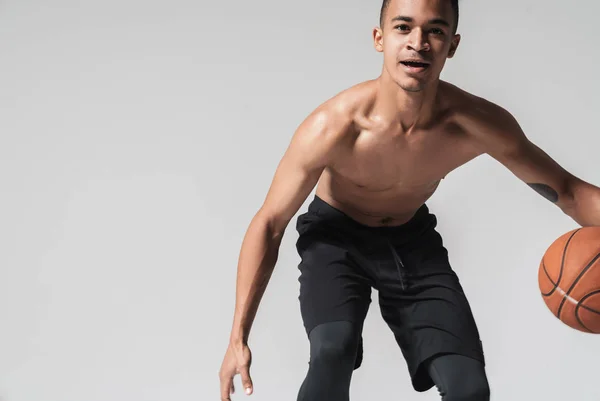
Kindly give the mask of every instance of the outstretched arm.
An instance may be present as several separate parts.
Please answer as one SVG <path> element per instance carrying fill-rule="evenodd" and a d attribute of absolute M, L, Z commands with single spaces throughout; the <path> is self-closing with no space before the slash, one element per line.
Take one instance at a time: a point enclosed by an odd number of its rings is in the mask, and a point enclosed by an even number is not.
<path fill-rule="evenodd" d="M 252 392 L 253 385 L 250 375 L 251 354 L 248 345 L 249 333 L 260 303 L 277 261 L 280 246 L 286 227 L 317 183 L 322 172 L 334 157 L 339 139 L 346 131 L 349 121 L 344 114 L 331 109 L 337 104 L 330 102 L 314 111 L 299 127 L 293 137 L 276 170 L 270 187 L 263 204 L 252 220 L 242 243 L 238 264 L 236 287 L 236 297 L 233 321 L 229 344 L 219 373 L 221 385 L 221 400 L 230 401 L 230 394 L 234 391 L 233 378 L 238 372 L 242 377 L 242 383 L 247 392 Z"/>
<path fill-rule="evenodd" d="M 566 170 L 541 149 L 527 138 L 516 120 L 509 112 L 498 106 L 484 100 L 480 99 L 468 119 L 475 142 L 482 152 L 486 153 L 504 165 L 516 176 L 545 198 L 559 207 L 565 213 L 582 226 L 600 226 L 600 188 L 589 183 L 575 176 Z"/>

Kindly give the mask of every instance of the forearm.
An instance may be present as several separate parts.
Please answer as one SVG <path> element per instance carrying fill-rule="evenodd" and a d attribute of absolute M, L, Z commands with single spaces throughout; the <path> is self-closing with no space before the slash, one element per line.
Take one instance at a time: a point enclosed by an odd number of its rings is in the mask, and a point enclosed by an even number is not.
<path fill-rule="evenodd" d="M 230 341 L 238 343 L 247 343 L 250 330 L 260 303 L 275 266 L 283 233 L 275 233 L 265 219 L 257 215 L 250 224 L 242 244 L 238 264 L 236 288 L 236 298 L 234 318 Z"/>
<path fill-rule="evenodd" d="M 600 226 L 600 188 L 584 181 L 578 180 L 577 184 L 572 187 L 571 194 L 571 201 L 562 210 L 579 224 L 584 227 L 587 226 Z"/>

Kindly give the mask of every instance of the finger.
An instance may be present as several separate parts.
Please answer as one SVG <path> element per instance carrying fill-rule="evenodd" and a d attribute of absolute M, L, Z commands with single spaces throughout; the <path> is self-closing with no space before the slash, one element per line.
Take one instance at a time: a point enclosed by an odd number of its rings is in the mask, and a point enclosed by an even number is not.
<path fill-rule="evenodd" d="M 221 397 L 221 401 L 231 401 L 230 395 L 232 393 L 230 392 L 233 386 L 233 377 L 230 375 L 224 375 L 220 377 Z"/>
<path fill-rule="evenodd" d="M 242 366 L 240 370 L 240 375 L 242 380 L 242 384 L 245 392 L 248 395 L 252 394 L 253 390 L 253 384 L 250 375 L 249 370 L 249 366 Z"/>

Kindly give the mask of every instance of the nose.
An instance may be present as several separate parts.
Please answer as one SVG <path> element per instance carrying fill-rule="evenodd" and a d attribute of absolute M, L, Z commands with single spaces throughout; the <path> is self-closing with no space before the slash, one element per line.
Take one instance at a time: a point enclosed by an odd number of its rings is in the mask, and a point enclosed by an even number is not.
<path fill-rule="evenodd" d="M 409 49 L 418 52 L 425 51 L 429 51 L 429 44 L 427 34 L 426 36 L 420 28 L 416 28 L 411 31 L 409 36 L 408 45 Z"/>

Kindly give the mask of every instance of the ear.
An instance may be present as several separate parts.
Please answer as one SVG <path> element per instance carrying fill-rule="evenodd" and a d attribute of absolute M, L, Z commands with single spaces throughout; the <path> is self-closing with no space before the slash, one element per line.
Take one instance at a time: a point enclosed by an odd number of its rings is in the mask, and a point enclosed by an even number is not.
<path fill-rule="evenodd" d="M 373 33 L 374 46 L 377 52 L 383 52 L 383 32 L 381 28 L 377 27 L 376 26 L 373 30 L 372 35 Z"/>
<path fill-rule="evenodd" d="M 457 34 L 453 37 L 449 52 L 448 57 L 448 58 L 452 58 L 455 54 L 459 45 L 461 38 L 462 37 L 458 34 Z"/>

